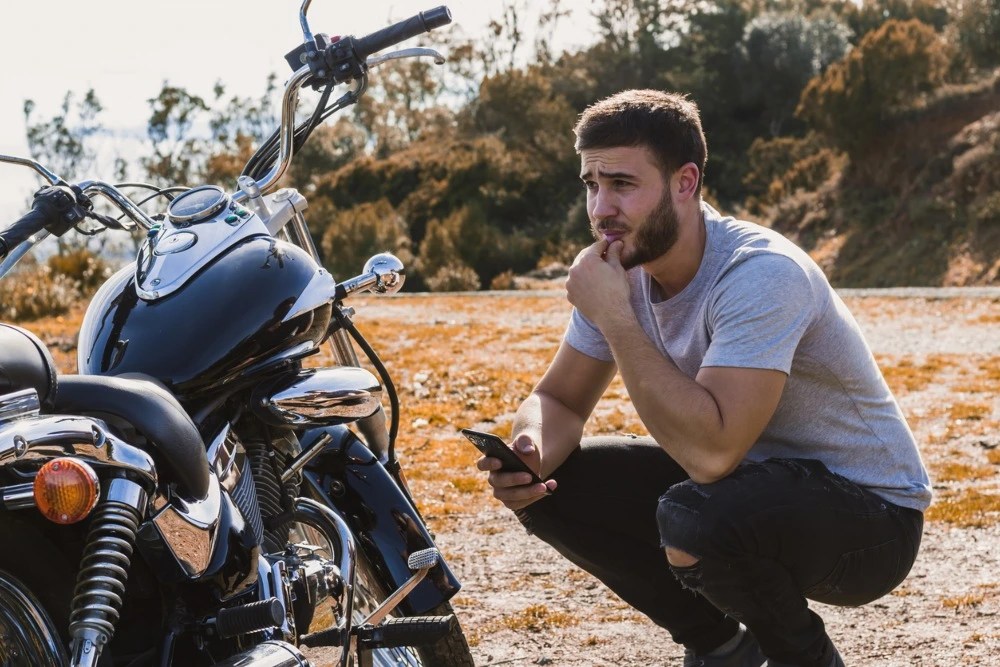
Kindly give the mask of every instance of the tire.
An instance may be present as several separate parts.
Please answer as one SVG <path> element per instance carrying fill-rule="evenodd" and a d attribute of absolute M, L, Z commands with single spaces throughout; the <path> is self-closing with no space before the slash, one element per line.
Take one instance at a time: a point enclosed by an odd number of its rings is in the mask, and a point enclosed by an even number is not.
<path fill-rule="evenodd" d="M 0 533 L 6 541 L 0 551 L 0 646 L 0 666 L 17 665 L 68 665 L 67 648 L 69 605 L 75 581 L 75 570 L 69 557 L 45 535 L 36 521 L 8 512 L 0 512 Z M 8 641 L 21 643 L 18 652 L 25 651 L 24 642 L 56 643 L 62 651 L 57 655 L 34 655 L 26 661 L 8 654 L 5 644 Z M 23 637 L 15 638 L 11 627 L 23 622 Z"/>
<path fill-rule="evenodd" d="M 43 606 L 23 582 L 10 573 L 0 570 L 0 667 L 36 666 L 41 667 L 61 667 L 69 662 L 58 631 Z"/>

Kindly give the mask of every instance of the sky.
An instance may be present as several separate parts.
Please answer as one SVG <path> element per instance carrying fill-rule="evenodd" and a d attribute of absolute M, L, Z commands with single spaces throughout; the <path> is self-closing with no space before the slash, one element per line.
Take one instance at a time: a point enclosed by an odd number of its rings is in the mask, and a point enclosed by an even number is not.
<path fill-rule="evenodd" d="M 290 71 L 282 56 L 303 41 L 298 19 L 300 0 L 0 0 L 3 13 L 0 55 L 0 154 L 28 157 L 23 110 L 24 99 L 35 100 L 37 118 L 48 118 L 56 113 L 67 90 L 81 95 L 93 87 L 105 110 L 99 120 L 117 133 L 143 135 L 149 112 L 147 100 L 156 96 L 165 80 L 209 99 L 218 79 L 227 86 L 227 98 L 242 91 L 253 100 L 264 93 L 267 74 L 277 72 L 281 81 Z M 502 14 L 503 0 L 312 0 L 308 15 L 313 33 L 364 35 L 422 10 L 447 3 L 455 22 L 444 31 L 459 25 L 466 35 L 479 36 L 489 20 Z M 20 215 L 31 192 L 41 184 L 26 168 L 0 163 L 0 227 Z M 585 45 L 592 30 L 589 2 L 564 2 L 573 7 L 574 16 L 563 22 L 558 41 L 562 47 Z M 548 1 L 521 0 L 527 7 L 526 27 Z M 94 173 L 91 177 L 111 180 L 111 164 L 105 173 Z"/>

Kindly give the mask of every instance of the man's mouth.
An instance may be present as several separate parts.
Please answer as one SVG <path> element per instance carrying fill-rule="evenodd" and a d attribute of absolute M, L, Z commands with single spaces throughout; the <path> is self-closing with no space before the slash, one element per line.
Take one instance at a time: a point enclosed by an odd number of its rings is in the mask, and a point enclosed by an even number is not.
<path fill-rule="evenodd" d="M 611 229 L 607 230 L 601 230 L 600 232 L 603 237 L 609 244 L 615 241 L 624 237 L 626 233 L 624 230 L 616 229 Z"/>

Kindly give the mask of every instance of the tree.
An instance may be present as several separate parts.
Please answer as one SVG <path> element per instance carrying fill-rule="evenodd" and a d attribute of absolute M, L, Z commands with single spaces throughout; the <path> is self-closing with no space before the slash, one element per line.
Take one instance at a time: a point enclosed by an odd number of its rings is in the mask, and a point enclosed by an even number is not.
<path fill-rule="evenodd" d="M 72 91 L 65 93 L 59 113 L 48 119 L 35 119 L 35 101 L 26 99 L 23 106 L 26 128 L 26 136 L 31 156 L 63 179 L 72 182 L 80 179 L 91 169 L 96 155 L 91 139 L 104 129 L 98 118 L 103 108 L 94 90 L 90 88 L 78 103 Z"/>
<path fill-rule="evenodd" d="M 850 29 L 828 12 L 808 17 L 796 12 L 766 12 L 755 17 L 747 24 L 739 50 L 741 77 L 741 103 L 745 108 L 759 110 L 762 122 L 757 134 L 765 132 L 774 137 L 783 133 L 789 120 L 793 119 L 800 95 L 809 81 L 832 63 L 842 58 L 849 48 Z"/>
<path fill-rule="evenodd" d="M 796 114 L 853 158 L 862 158 L 877 145 L 877 137 L 885 128 L 893 113 L 912 105 L 918 96 L 943 82 L 949 60 L 947 49 L 940 36 L 929 26 L 917 20 L 900 21 L 890 20 L 862 39 L 858 47 L 843 60 L 833 65 L 821 76 L 814 78 L 803 92 Z"/>
<path fill-rule="evenodd" d="M 192 133 L 195 122 L 201 114 L 209 110 L 204 99 L 182 88 L 164 83 L 157 97 L 148 100 L 152 112 L 147 125 L 147 134 L 151 142 L 151 155 L 142 159 L 141 163 L 146 171 L 148 179 L 155 184 L 166 186 L 185 185 L 193 180 L 205 156 L 206 149 L 203 139 Z"/>

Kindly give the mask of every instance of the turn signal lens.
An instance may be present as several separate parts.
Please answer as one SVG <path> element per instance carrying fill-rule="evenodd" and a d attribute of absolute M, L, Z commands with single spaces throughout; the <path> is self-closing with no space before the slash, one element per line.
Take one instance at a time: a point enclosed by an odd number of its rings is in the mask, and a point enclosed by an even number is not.
<path fill-rule="evenodd" d="M 57 458 L 46 463 L 38 472 L 34 481 L 34 497 L 38 509 L 49 520 L 58 524 L 70 524 L 78 522 L 87 517 L 96 505 L 99 497 L 99 480 L 95 472 L 88 464 L 73 458 Z"/>

